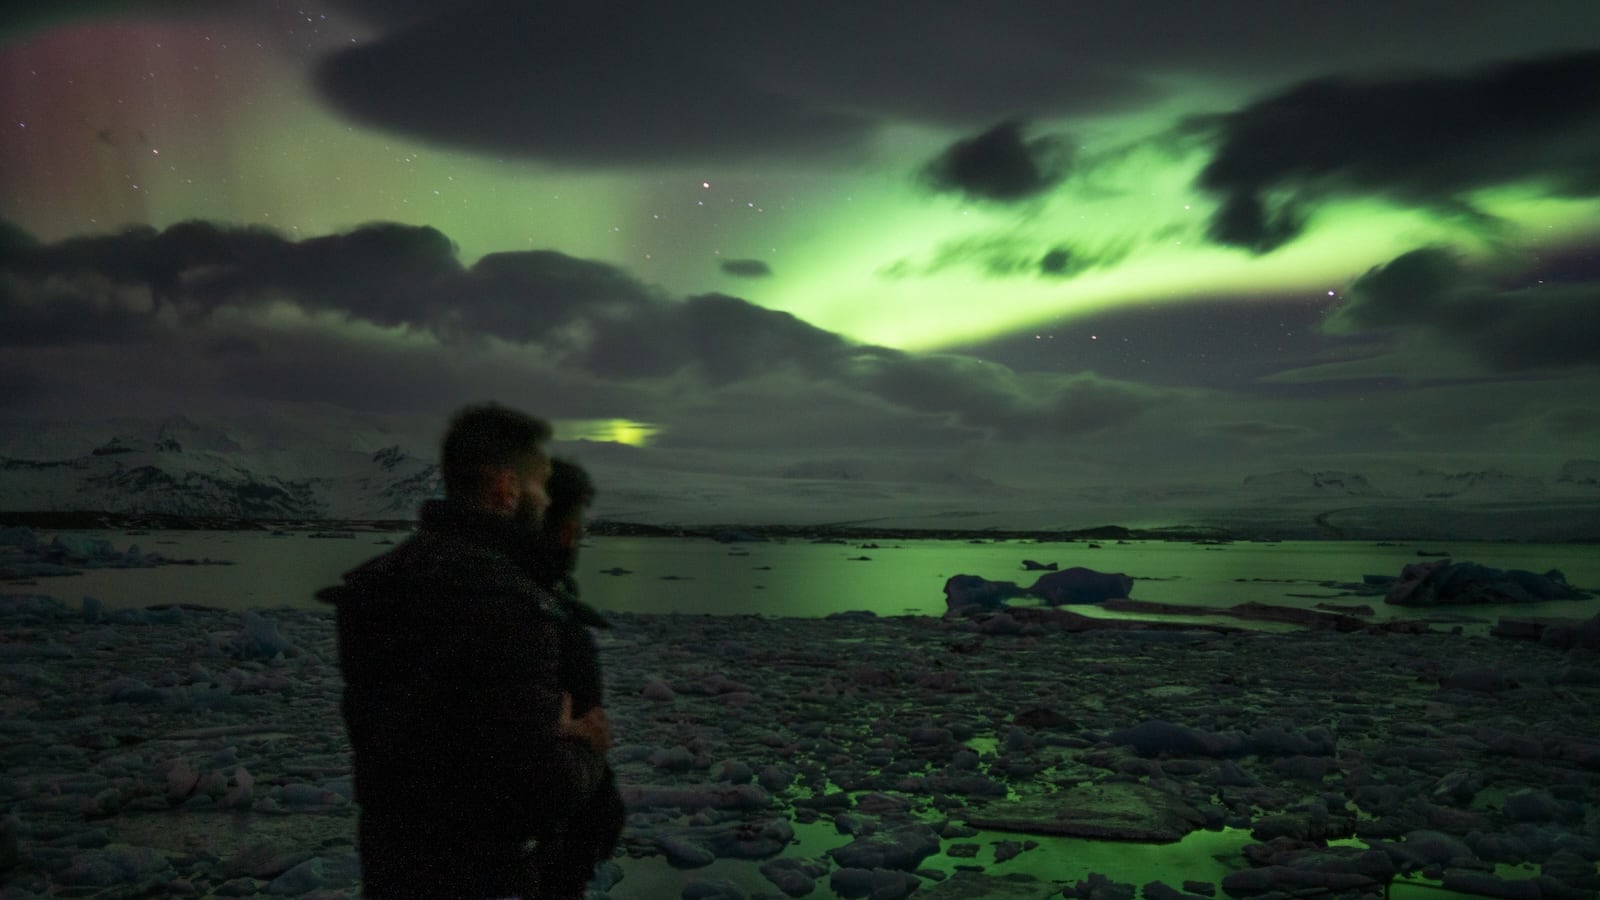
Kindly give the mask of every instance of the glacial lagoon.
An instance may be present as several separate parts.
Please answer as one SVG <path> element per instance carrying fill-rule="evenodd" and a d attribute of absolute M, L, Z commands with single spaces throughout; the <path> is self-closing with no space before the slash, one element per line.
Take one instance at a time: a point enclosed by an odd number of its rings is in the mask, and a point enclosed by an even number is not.
<path fill-rule="evenodd" d="M 1041 573 L 1024 571 L 1023 560 L 1125 573 L 1135 578 L 1134 599 L 1161 603 L 1224 608 L 1247 602 L 1303 607 L 1364 602 L 1373 607 L 1375 620 L 1422 617 L 1422 610 L 1384 605 L 1381 596 L 1353 597 L 1338 586 L 1361 582 L 1363 574 L 1398 576 L 1403 566 L 1448 554 L 1453 560 L 1540 572 L 1559 568 L 1574 587 L 1600 590 L 1600 552 L 1587 544 L 1301 542 L 1212 544 L 1171 541 L 1046 542 L 1023 540 L 886 540 L 819 543 L 803 540 L 720 543 L 706 538 L 608 537 L 589 538 L 581 555 L 579 573 L 586 599 L 600 609 L 618 612 L 813 617 L 864 609 L 882 616 L 944 614 L 943 582 L 956 573 L 1028 585 Z M 404 538 L 404 533 L 345 532 L 349 537 L 311 537 L 304 533 L 174 531 L 141 533 L 73 532 L 108 539 L 120 551 L 132 545 L 170 558 L 227 561 L 230 565 L 163 566 L 149 569 L 90 570 L 79 576 L 39 579 L 36 586 L 4 588 L 48 594 L 72 607 L 91 595 L 112 609 L 178 602 L 231 609 L 315 607 L 314 591 L 336 581 L 340 574 Z M 1517 605 L 1443 608 L 1425 611 L 1432 620 L 1492 625 L 1501 615 L 1587 617 L 1600 611 L 1600 599 Z"/>
<path fill-rule="evenodd" d="M 616 627 L 600 637 L 613 721 L 623 743 L 612 754 L 631 806 L 625 853 L 607 865 L 597 885 L 610 900 L 659 900 L 729 885 L 732 896 L 766 896 L 798 870 L 824 900 L 856 897 L 863 871 L 931 899 L 1088 896 L 1096 878 L 1128 885 L 1194 883 L 1221 896 L 1333 877 L 1364 885 L 1333 896 L 1364 896 L 1387 881 L 1389 897 L 1504 896 L 1538 876 L 1571 895 L 1593 878 L 1597 736 L 1592 711 L 1600 691 L 1593 655 L 1483 636 L 1499 615 L 1594 616 L 1597 601 L 1416 611 L 1349 596 L 1345 586 L 1441 554 L 1500 568 L 1559 569 L 1579 588 L 1600 584 L 1594 548 L 1579 545 L 1291 543 L 928 541 L 718 543 L 707 539 L 594 537 L 579 571 L 591 601 L 614 614 Z M 354 820 L 330 614 L 311 593 L 404 535 L 357 532 L 337 537 L 229 532 L 78 533 L 170 557 L 230 564 L 107 570 L 0 587 L 0 592 L 54 595 L 60 602 L 3 606 L 12 635 L 0 675 L 7 707 L 0 799 L 14 811 L 28 890 L 83 895 L 111 871 L 154 892 L 355 896 Z M 1112 630 L 1030 637 L 987 633 L 970 621 L 906 617 L 941 615 L 943 580 L 956 573 L 1030 584 L 1022 560 L 1129 573 L 1136 599 L 1193 606 L 1370 604 L 1375 619 L 1430 618 L 1430 634 L 1333 633 L 1258 626 L 1236 633 Z M 78 615 L 84 595 L 113 609 L 183 602 L 203 607 L 121 624 Z M 861 869 L 859 859 L 903 850 L 916 856 L 915 872 Z M 757 830 L 779 840 L 756 858 L 727 850 Z M 1088 838 L 1111 817 L 1143 840 Z M 720 809 L 717 799 L 732 789 L 759 800 L 753 809 Z M 266 632 L 287 651 L 267 660 L 249 649 Z M 823 616 L 864 609 L 889 618 Z"/>

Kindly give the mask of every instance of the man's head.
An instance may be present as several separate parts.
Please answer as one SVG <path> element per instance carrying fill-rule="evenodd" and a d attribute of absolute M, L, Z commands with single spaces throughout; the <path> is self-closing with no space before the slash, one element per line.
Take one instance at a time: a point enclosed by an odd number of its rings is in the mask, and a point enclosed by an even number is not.
<path fill-rule="evenodd" d="M 466 407 L 455 415 L 441 445 L 440 467 L 447 497 L 475 505 L 498 514 L 513 516 L 529 524 L 537 522 L 549 502 L 545 487 L 551 465 L 542 445 L 551 438 L 551 427 L 540 419 L 493 403 Z"/>
<path fill-rule="evenodd" d="M 554 544 L 576 556 L 579 542 L 584 534 L 584 512 L 589 511 L 589 504 L 595 502 L 595 483 L 578 463 L 568 460 L 550 460 L 550 479 L 546 489 L 550 499 L 550 508 L 544 512 L 544 530 Z"/>
<path fill-rule="evenodd" d="M 575 546 L 581 537 L 585 513 L 595 498 L 595 487 L 587 472 L 579 464 L 563 458 L 553 458 L 546 488 L 549 504 L 545 514 L 545 522 L 549 529 L 559 533 L 563 542 Z"/>
<path fill-rule="evenodd" d="M 541 527 L 541 551 L 556 563 L 555 569 L 564 574 L 570 572 L 575 564 L 577 550 L 583 534 L 585 512 L 595 497 L 595 486 L 587 473 L 580 465 L 565 459 L 551 459 L 551 470 L 547 485 L 549 503 Z"/>

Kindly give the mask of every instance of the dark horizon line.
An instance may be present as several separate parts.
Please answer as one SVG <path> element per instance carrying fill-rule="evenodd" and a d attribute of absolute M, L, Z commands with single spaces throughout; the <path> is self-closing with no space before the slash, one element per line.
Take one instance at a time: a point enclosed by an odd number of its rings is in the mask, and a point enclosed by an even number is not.
<path fill-rule="evenodd" d="M 1246 534 L 1218 526 L 1180 524 L 1150 528 L 1131 528 L 1112 524 L 1078 529 L 930 528 L 876 526 L 847 522 L 806 525 L 788 524 L 720 524 L 680 525 L 597 519 L 587 524 L 590 537 L 659 537 L 702 538 L 727 543 L 802 540 L 843 543 L 877 540 L 937 540 L 979 542 L 1026 541 L 1049 543 L 1160 541 L 1213 545 L 1314 540 L 1342 541 L 1348 539 L 1332 534 L 1322 538 L 1280 537 L 1268 531 Z M 331 537 L 330 533 L 388 533 L 410 531 L 418 525 L 415 518 L 369 519 L 263 516 L 241 517 L 97 511 L 0 511 L 0 527 L 24 527 L 43 530 L 204 531 L 256 531 L 286 535 L 304 534 Z M 1400 535 L 1359 538 L 1375 545 L 1394 543 L 1437 543 L 1441 538 Z M 1542 544 L 1600 544 L 1600 537 L 1535 541 Z M 1518 539 L 1488 540 L 1474 539 L 1475 543 L 1529 543 Z"/>
<path fill-rule="evenodd" d="M 705 537 L 728 543 L 807 537 L 863 537 L 968 538 L 1013 539 L 1039 535 L 1054 540 L 1102 540 L 1159 539 L 1230 541 L 1243 539 L 1223 528 L 1179 525 L 1153 529 L 1132 529 L 1113 524 L 1079 529 L 972 529 L 880 527 L 850 523 L 829 523 L 813 525 L 724 523 L 704 525 L 682 525 L 596 519 L 586 524 L 589 536 L 682 537 Z M 202 530 L 308 532 L 340 531 L 374 533 L 413 530 L 417 524 L 417 518 L 361 518 L 261 516 L 213 516 L 170 513 L 132 513 L 97 510 L 0 510 L 0 527 L 27 527 L 48 530 Z"/>

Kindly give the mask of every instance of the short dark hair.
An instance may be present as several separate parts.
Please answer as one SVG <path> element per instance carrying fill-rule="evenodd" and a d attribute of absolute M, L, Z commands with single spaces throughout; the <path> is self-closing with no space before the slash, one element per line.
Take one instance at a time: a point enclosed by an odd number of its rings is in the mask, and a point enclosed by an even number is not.
<path fill-rule="evenodd" d="M 551 472 L 545 489 L 550 503 L 544 514 L 545 522 L 556 523 L 576 515 L 593 502 L 595 495 L 594 483 L 584 468 L 571 460 L 555 457 L 551 461 Z"/>
<path fill-rule="evenodd" d="M 483 491 L 488 473 L 493 469 L 509 467 L 524 471 L 536 464 L 542 452 L 542 445 L 552 437 L 552 429 L 546 421 L 492 402 L 466 407 L 456 413 L 442 441 L 440 457 L 440 470 L 447 497 L 475 496 Z"/>

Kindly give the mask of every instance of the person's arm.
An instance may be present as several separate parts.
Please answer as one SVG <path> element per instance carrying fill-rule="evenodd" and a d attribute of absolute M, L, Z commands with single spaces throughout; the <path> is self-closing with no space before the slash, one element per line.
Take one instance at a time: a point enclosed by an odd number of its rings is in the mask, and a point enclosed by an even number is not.
<path fill-rule="evenodd" d="M 477 619 L 467 631 L 480 635 L 481 643 L 467 654 L 474 671 L 472 683 L 485 686 L 477 707 L 495 749 L 487 753 L 510 800 L 533 812 L 537 820 L 548 826 L 583 806 L 601 781 L 607 763 L 598 745 L 609 739 L 603 716 L 572 718 L 569 699 L 560 688 L 561 624 L 522 592 L 481 598 L 472 613 Z"/>

